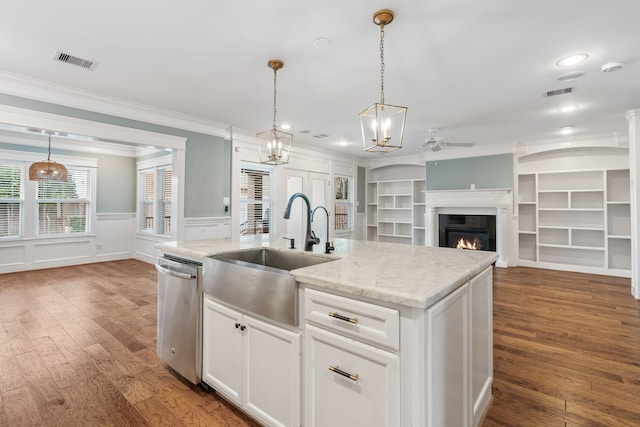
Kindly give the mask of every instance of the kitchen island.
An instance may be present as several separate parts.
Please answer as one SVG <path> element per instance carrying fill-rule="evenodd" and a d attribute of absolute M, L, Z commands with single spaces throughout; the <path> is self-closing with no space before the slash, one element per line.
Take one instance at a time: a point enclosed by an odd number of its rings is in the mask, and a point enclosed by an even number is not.
<path fill-rule="evenodd" d="M 204 295 L 203 314 L 203 381 L 267 425 L 466 426 L 478 425 L 490 401 L 492 378 L 492 265 L 497 259 L 497 253 L 337 239 L 334 253 L 325 255 L 318 246 L 310 255 L 331 257 L 334 261 L 290 271 L 299 284 L 298 326 L 279 325 Z M 280 237 L 235 241 L 227 239 L 163 243 L 156 246 L 160 252 L 195 260 L 226 252 L 259 247 L 288 251 L 288 242 Z"/>

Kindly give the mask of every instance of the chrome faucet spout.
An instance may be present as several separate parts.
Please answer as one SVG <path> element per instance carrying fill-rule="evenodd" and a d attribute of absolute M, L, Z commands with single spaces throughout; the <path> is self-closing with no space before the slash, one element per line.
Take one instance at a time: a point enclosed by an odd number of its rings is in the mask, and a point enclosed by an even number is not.
<path fill-rule="evenodd" d="M 325 211 L 327 219 L 326 222 L 326 234 L 325 253 L 329 254 L 332 250 L 336 249 L 334 247 L 329 240 L 329 213 L 327 209 L 323 206 L 316 206 L 318 207 L 314 208 L 311 214 L 311 220 L 312 222 L 316 211 L 319 209 L 321 209 Z"/>
<path fill-rule="evenodd" d="M 290 217 L 291 209 L 293 201 L 297 198 L 302 198 L 306 205 L 306 224 L 305 247 L 305 251 L 313 251 L 313 245 L 319 243 L 319 238 L 316 237 L 311 230 L 311 205 L 309 200 L 307 196 L 302 193 L 294 193 L 289 199 L 284 214 L 284 219 L 289 219 Z"/>

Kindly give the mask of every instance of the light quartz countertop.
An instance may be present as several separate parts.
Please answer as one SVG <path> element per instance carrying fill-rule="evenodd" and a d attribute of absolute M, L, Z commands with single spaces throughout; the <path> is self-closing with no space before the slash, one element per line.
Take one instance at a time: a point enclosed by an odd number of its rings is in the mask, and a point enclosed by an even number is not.
<path fill-rule="evenodd" d="M 331 255 L 324 255 L 324 242 L 314 246 L 314 252 L 306 252 L 311 255 L 335 258 L 334 261 L 294 270 L 291 273 L 297 281 L 328 290 L 333 290 L 415 308 L 424 309 L 434 304 L 482 271 L 498 259 L 497 253 L 493 252 L 443 248 L 342 239 L 336 239 L 334 243 L 335 249 Z M 157 248 L 164 253 L 200 261 L 208 256 L 241 249 L 264 247 L 285 251 L 303 251 L 303 239 L 296 238 L 296 249 L 288 249 L 289 242 L 280 236 L 269 239 L 260 237 L 244 240 L 221 239 L 169 242 L 156 244 Z"/>

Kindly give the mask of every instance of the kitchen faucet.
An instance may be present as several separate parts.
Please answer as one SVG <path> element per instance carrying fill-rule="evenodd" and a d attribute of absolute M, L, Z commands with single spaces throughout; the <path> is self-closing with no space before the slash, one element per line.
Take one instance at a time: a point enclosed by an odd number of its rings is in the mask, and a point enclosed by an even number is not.
<path fill-rule="evenodd" d="M 311 221 L 313 221 L 313 217 L 314 217 L 316 210 L 321 209 L 325 211 L 327 217 L 326 226 L 327 228 L 326 233 L 325 254 L 329 254 L 331 251 L 335 249 L 331 244 L 329 240 L 329 213 L 327 209 L 323 206 L 317 206 L 317 207 L 313 209 L 311 216 Z"/>
<path fill-rule="evenodd" d="M 286 208 L 284 214 L 284 219 L 289 219 L 290 217 L 291 207 L 294 200 L 299 197 L 303 199 L 306 205 L 306 226 L 305 247 L 304 251 L 313 251 L 313 244 L 319 244 L 319 238 L 316 237 L 314 232 L 311 229 L 311 206 L 308 197 L 301 193 L 295 193 L 290 197 Z"/>

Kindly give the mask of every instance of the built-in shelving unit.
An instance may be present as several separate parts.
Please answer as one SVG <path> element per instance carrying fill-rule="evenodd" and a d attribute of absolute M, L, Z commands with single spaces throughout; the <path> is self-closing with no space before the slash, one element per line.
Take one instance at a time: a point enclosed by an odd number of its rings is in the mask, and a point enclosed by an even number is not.
<path fill-rule="evenodd" d="M 425 184 L 424 180 L 409 179 L 405 180 L 375 181 L 367 183 L 367 240 L 425 245 L 425 198 L 424 194 Z"/>
<path fill-rule="evenodd" d="M 630 185 L 628 169 L 595 169 L 591 170 L 570 170 L 566 171 L 525 173 L 518 176 L 518 233 L 520 265 L 526 265 L 626 276 L 630 274 L 631 263 L 630 214 Z"/>

